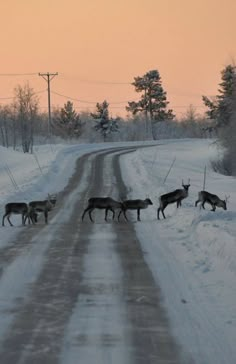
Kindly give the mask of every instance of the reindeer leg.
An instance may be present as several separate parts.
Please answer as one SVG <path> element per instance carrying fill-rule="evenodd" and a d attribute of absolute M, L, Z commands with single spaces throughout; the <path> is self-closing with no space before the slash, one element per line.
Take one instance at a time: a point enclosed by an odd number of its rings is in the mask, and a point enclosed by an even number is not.
<path fill-rule="evenodd" d="M 88 206 L 84 211 L 82 217 L 82 222 L 83 220 L 85 215 L 90 209 Z"/>
<path fill-rule="evenodd" d="M 164 219 L 166 219 L 164 212 L 164 209 L 167 207 L 165 206 L 161 208 L 160 209 L 160 210 L 162 213 Z"/>
<path fill-rule="evenodd" d="M 140 209 L 137 209 L 137 220 L 140 221 L 141 221 L 140 218 Z"/>
<path fill-rule="evenodd" d="M 164 204 L 162 208 L 161 209 L 162 214 L 164 219 L 166 219 L 164 212 L 164 210 L 167 206 L 167 204 Z"/>
<path fill-rule="evenodd" d="M 2 226 L 6 226 L 4 224 L 5 218 L 7 215 L 8 214 L 4 214 L 2 220 Z"/>
<path fill-rule="evenodd" d="M 89 211 L 89 215 L 91 222 L 95 222 L 94 221 L 91 214 L 94 209 L 95 208 L 90 208 Z"/>
<path fill-rule="evenodd" d="M 118 217 L 118 222 L 120 220 L 120 216 L 122 212 L 122 208 L 119 212 Z"/>
<path fill-rule="evenodd" d="M 37 219 L 35 215 L 37 214 L 34 213 L 30 213 L 30 215 L 28 217 L 29 225 L 32 221 L 32 223 L 34 226 L 36 221 L 37 223 Z"/>
<path fill-rule="evenodd" d="M 105 221 L 107 221 L 108 210 L 111 210 L 113 213 L 113 210 L 109 207 L 108 206 L 105 210 Z"/>
<path fill-rule="evenodd" d="M 114 221 L 115 214 L 114 209 L 111 207 L 107 207 L 109 208 L 106 208 L 105 220 L 107 221 L 107 216 L 109 209 L 113 214 L 113 219 Z"/>
<path fill-rule="evenodd" d="M 197 205 L 200 201 L 201 200 L 197 200 L 195 203 L 195 207 L 197 207 Z"/>
<path fill-rule="evenodd" d="M 118 215 L 118 221 L 120 221 L 120 217 L 123 212 L 124 218 L 127 220 L 125 221 L 129 221 L 126 215 L 126 213 L 124 209 L 121 209 Z"/>
<path fill-rule="evenodd" d="M 157 219 L 160 220 L 160 210 L 162 213 L 164 219 L 165 217 L 163 209 L 164 211 L 164 209 L 159 207 L 157 211 Z"/>
<path fill-rule="evenodd" d="M 22 214 L 22 224 L 24 227 L 25 223 L 25 214 Z"/>
<path fill-rule="evenodd" d="M 12 225 L 13 227 L 13 225 L 10 220 L 10 215 L 7 215 L 7 219 L 11 227 Z"/>
<path fill-rule="evenodd" d="M 48 222 L 48 212 L 46 209 L 44 212 L 45 220 L 45 224 L 49 223 Z"/>
<path fill-rule="evenodd" d="M 24 224 L 26 224 L 26 220 L 28 219 L 28 224 L 31 224 L 31 220 L 29 215 L 26 214 L 24 217 Z"/>
<path fill-rule="evenodd" d="M 32 224 L 38 223 L 37 222 L 37 213 L 33 211 L 32 213 L 31 211 L 29 218 L 32 222 Z"/>
<path fill-rule="evenodd" d="M 124 218 L 125 216 L 126 221 L 129 221 L 126 214 L 126 210 L 123 210 Z"/>

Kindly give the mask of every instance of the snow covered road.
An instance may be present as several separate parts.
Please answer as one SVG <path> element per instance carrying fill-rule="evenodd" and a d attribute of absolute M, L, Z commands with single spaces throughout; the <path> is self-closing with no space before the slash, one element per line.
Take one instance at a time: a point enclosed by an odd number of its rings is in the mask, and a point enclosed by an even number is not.
<path fill-rule="evenodd" d="M 235 222 L 236 212 L 236 187 L 234 178 L 218 175 L 210 170 L 209 160 L 217 154 L 215 148 L 206 140 L 161 141 L 157 147 L 143 148 L 120 157 L 119 152 L 106 154 L 103 148 L 110 148 L 116 145 L 61 146 L 54 154 L 38 149 L 38 157 L 44 174 L 40 173 L 32 157 L 1 149 L 7 156 L 7 161 L 19 186 L 18 192 L 8 183 L 4 168 L 0 169 L 0 200 L 2 204 L 13 200 L 28 201 L 56 191 L 61 191 L 58 206 L 49 217 L 49 226 L 44 226 L 42 219 L 38 225 L 22 228 L 18 216 L 11 219 L 16 226 L 1 228 L 0 263 L 0 363 L 79 363 L 86 364 L 96 360 L 98 364 L 115 363 L 130 364 L 155 363 L 164 360 L 168 363 L 234 364 L 236 360 L 236 315 L 235 311 L 236 289 L 236 238 Z M 95 194 L 102 196 L 141 198 L 150 197 L 155 205 L 141 212 L 141 222 L 136 224 L 136 214 L 129 214 L 130 223 L 123 222 L 104 223 L 103 211 L 94 211 L 95 225 L 87 217 L 82 225 L 80 218 L 88 197 Z M 156 216 L 159 195 L 179 187 L 183 178 L 191 178 L 190 192 L 181 209 L 171 206 L 166 209 L 166 220 L 157 221 Z M 198 193 L 202 186 L 204 165 L 207 165 L 207 189 L 221 197 L 231 195 L 227 211 L 218 209 L 213 214 L 208 207 L 205 211 L 193 207 Z M 162 182 L 175 157 L 176 161 L 165 183 Z M 78 157 L 81 157 L 74 178 L 70 179 Z M 98 158 L 91 154 L 94 150 L 101 150 Z M 117 143 L 117 149 L 125 146 Z M 119 159 L 122 167 L 119 173 Z"/>

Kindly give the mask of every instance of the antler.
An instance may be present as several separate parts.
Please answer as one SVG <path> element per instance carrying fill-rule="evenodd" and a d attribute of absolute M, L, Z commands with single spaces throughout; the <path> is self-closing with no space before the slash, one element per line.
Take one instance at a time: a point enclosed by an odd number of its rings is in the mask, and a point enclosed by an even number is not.
<path fill-rule="evenodd" d="M 225 200 L 227 203 L 230 197 L 230 195 L 226 196 L 225 194 Z"/>

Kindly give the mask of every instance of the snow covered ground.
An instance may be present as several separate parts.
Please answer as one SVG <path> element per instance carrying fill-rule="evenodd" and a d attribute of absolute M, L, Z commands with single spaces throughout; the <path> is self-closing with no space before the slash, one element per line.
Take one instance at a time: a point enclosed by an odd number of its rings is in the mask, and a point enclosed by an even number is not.
<path fill-rule="evenodd" d="M 236 331 L 236 218 L 236 183 L 235 178 L 223 176 L 212 172 L 208 162 L 217 154 L 214 146 L 204 140 L 193 141 L 178 142 L 148 149 L 140 150 L 123 158 L 123 176 L 130 189 L 130 197 L 137 198 L 145 198 L 147 193 L 154 203 L 154 207 L 142 212 L 142 222 L 135 225 L 145 255 L 154 276 L 162 288 L 163 298 L 167 306 L 174 334 L 185 349 L 198 363 L 215 364 L 232 364 L 236 362 L 236 347 L 235 343 Z M 182 202 L 182 207 L 177 210 L 176 205 L 169 206 L 165 209 L 166 220 L 156 221 L 156 210 L 159 195 L 180 187 L 183 178 L 186 183 L 189 177 L 191 181 L 188 198 Z M 224 199 L 226 195 L 230 195 L 227 212 L 219 208 L 214 212 L 210 211 L 210 206 L 205 205 L 207 211 L 194 206 L 198 192 L 203 188 L 204 168 L 207 164 L 206 190 L 215 193 Z M 162 183 L 175 157 L 176 160 L 165 184 Z"/>
<path fill-rule="evenodd" d="M 154 277 L 161 287 L 174 335 L 187 353 L 199 364 L 234 364 L 236 360 L 236 312 L 235 308 L 236 296 L 236 189 L 235 178 L 223 176 L 211 171 L 209 161 L 217 155 L 216 147 L 209 140 L 178 140 L 176 141 L 159 141 L 157 146 L 140 150 L 122 157 L 122 165 L 123 177 L 128 187 L 130 198 L 151 198 L 154 205 L 141 212 L 141 222 L 134 224 L 146 258 Z M 60 145 L 35 147 L 35 155 L 28 155 L 0 147 L 0 206 L 3 214 L 5 203 L 15 201 L 26 201 L 45 198 L 48 193 L 54 193 L 63 189 L 74 170 L 75 162 L 78 157 L 90 151 L 107 147 L 125 145 L 116 143 L 108 145 L 100 144 L 66 146 Z M 166 207 L 166 220 L 157 220 L 158 195 L 181 187 L 182 179 L 187 181 L 189 177 L 191 185 L 188 198 L 184 200 L 180 209 L 173 205 Z M 206 211 L 194 206 L 197 196 L 203 185 L 203 173 L 205 165 L 207 166 L 206 189 L 222 198 L 230 194 L 227 212 L 220 209 L 212 213 L 206 204 Z M 20 217 L 15 215 L 11 220 L 19 228 L 0 227 L 1 236 L 0 249 L 7 245 L 20 228 Z M 4 310 L 0 309 L 0 327 L 4 320 Z M 174 159 L 174 164 L 165 182 L 163 182 Z"/>

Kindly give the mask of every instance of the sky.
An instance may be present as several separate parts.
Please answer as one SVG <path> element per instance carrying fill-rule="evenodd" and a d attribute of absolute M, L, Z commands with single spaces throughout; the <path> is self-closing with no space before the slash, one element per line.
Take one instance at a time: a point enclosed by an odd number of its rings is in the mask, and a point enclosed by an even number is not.
<path fill-rule="evenodd" d="M 235 364 L 236 352 L 235 340 L 236 330 L 235 302 L 236 298 L 236 250 L 235 237 L 236 191 L 235 178 L 218 174 L 211 170 L 210 161 L 218 155 L 216 144 L 210 139 L 165 140 L 159 140 L 159 145 L 140 149 L 121 157 L 122 177 L 129 190 L 128 198 L 145 198 L 144 192 L 148 192 L 153 204 L 141 212 L 141 222 L 136 223 L 137 216 L 136 211 L 128 213 L 129 220 L 135 230 L 148 266 L 161 292 L 173 335 L 186 356 L 182 363 L 215 364 Z M 95 223 L 91 224 L 87 216 L 83 224 L 91 225 L 90 235 L 86 241 L 87 248 L 81 271 L 82 287 L 89 281 L 89 287 L 96 287 L 100 289 L 85 290 L 80 294 L 62 330 L 63 336 L 59 351 L 62 364 L 74 364 L 79 356 L 84 364 L 89 364 L 95 360 L 97 364 L 112 363 L 130 363 L 131 344 L 129 340 L 131 327 L 126 315 L 126 302 L 130 297 L 117 295 L 117 290 L 122 293 L 121 278 L 124 274 L 115 241 L 118 222 L 112 223 L 110 214 L 108 222 L 104 223 L 104 211 L 94 210 L 93 215 Z M 33 295 L 46 273 L 50 254 L 56 255 L 61 248 L 61 229 L 69 224 L 78 199 L 82 199 L 88 188 L 89 168 L 85 168 L 76 186 L 63 203 L 63 208 L 56 209 L 54 218 L 49 212 L 49 224 L 39 231 L 36 226 L 21 227 L 20 215 L 11 215 L 12 227 L 5 221 L 5 227 L 0 226 L 1 237 L 0 244 L 1 257 L 9 257 L 1 260 L 0 299 L 0 339 L 1 345 L 8 338 L 10 328 L 15 328 L 20 316 L 32 301 L 38 316 L 43 310 Z M 129 143 L 58 145 L 36 145 L 34 151 L 41 167 L 41 172 L 33 155 L 0 147 L 1 162 L 0 167 L 0 203 L 2 214 L 4 203 L 45 199 L 48 193 L 54 193 L 63 190 L 74 170 L 77 158 L 92 151 L 137 144 Z M 174 203 L 165 209 L 166 219 L 157 220 L 158 197 L 181 186 L 182 178 L 191 180 L 189 195 L 182 203 L 182 207 L 177 209 Z M 194 205 L 203 183 L 203 169 L 207 164 L 206 189 L 222 198 L 226 195 L 230 195 L 227 211 L 218 208 L 213 213 L 207 203 L 204 210 Z M 47 332 L 49 336 L 58 331 L 58 323 L 41 316 L 33 326 L 35 335 Z M 110 190 L 110 179 L 114 180 L 114 175 L 110 173 L 112 160 L 110 156 L 105 159 L 104 174 L 106 181 L 103 191 Z M 36 229 L 33 240 L 29 239 L 26 244 L 20 243 L 16 237 L 23 229 Z M 35 340 L 32 345 L 24 345 L 24 359 L 32 358 L 37 340 L 33 334 Z M 137 299 L 136 304 L 154 305 L 153 298 L 146 294 Z M 55 340 L 47 340 L 47 345 L 42 348 L 44 354 L 55 348 Z M 44 308 L 47 313 L 50 306 L 57 307 L 57 298 L 53 294 L 53 302 L 47 301 Z M 74 268 L 74 264 L 64 264 L 63 277 Z M 5 169 L 6 164 L 14 177 L 17 189 L 12 183 Z M 163 182 L 175 155 L 176 161 L 164 184 Z M 112 197 L 118 199 L 118 192 L 115 182 Z M 104 337 L 110 337 L 109 345 L 104 345 Z M 58 283 L 52 290 L 61 291 Z M 41 215 L 38 225 L 45 224 Z M 42 347 L 36 346 L 37 354 Z M 76 236 L 76 243 L 81 242 Z"/>
<path fill-rule="evenodd" d="M 202 95 L 212 96 L 217 94 L 221 71 L 226 65 L 235 61 L 236 51 L 235 35 L 236 31 L 235 15 L 236 11 L 236 2 L 232 0 L 145 0 L 121 0 L 117 1 L 105 0 L 40 0 L 9 0 L 0 4 L 1 35 L 0 102 L 10 103 L 14 88 L 27 82 L 39 93 L 41 110 L 47 112 L 47 82 L 37 74 L 41 72 L 59 73 L 51 82 L 51 106 L 62 106 L 70 99 L 77 111 L 86 110 L 94 111 L 96 103 L 105 99 L 109 102 L 112 115 L 126 116 L 125 106 L 130 101 L 139 99 L 140 95 L 135 92 L 131 84 L 136 76 L 141 76 L 153 69 L 158 69 L 171 107 L 180 116 L 185 114 L 190 104 L 195 106 L 197 112 L 202 113 L 205 109 L 202 102 Z"/>

